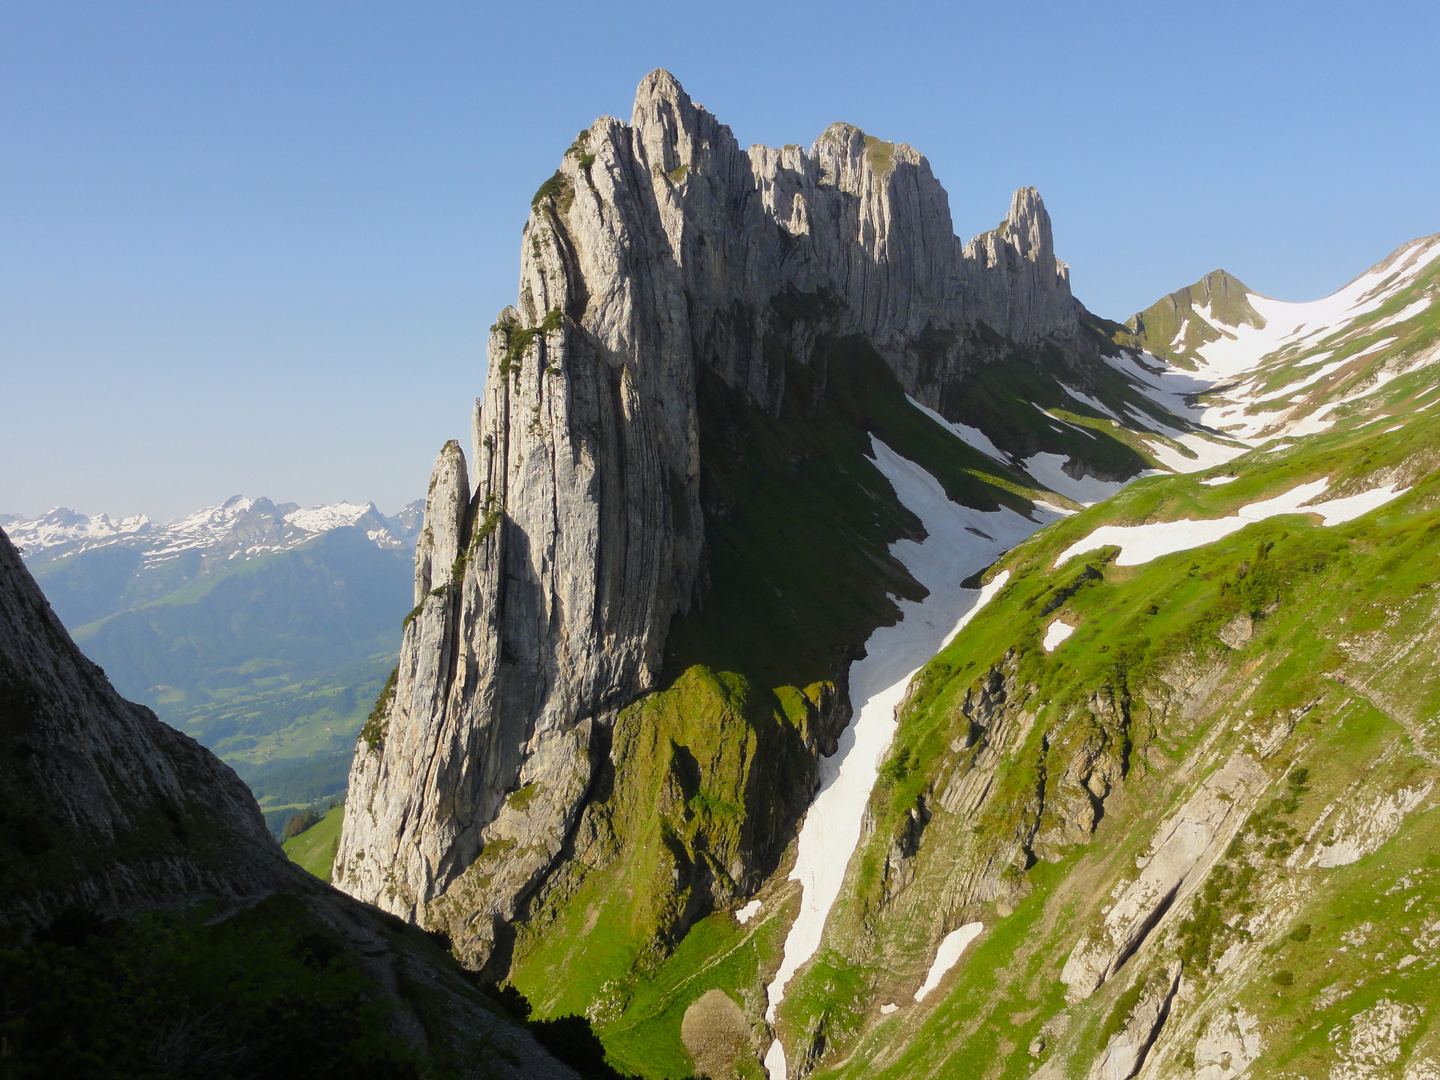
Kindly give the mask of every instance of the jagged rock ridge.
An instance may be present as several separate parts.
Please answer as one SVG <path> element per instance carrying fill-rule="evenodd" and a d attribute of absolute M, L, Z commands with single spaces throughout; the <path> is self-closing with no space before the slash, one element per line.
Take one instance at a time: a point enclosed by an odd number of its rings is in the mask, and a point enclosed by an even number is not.
<path fill-rule="evenodd" d="M 819 340 L 861 338 L 885 360 L 907 394 L 946 415 L 971 371 L 1022 350 L 1050 349 L 1078 370 L 1103 347 L 1054 253 L 1048 214 L 1033 188 L 1017 191 L 1004 226 L 964 244 L 953 235 L 947 197 L 920 153 L 834 124 L 812 146 L 746 150 L 665 71 L 641 81 L 630 125 L 605 116 L 580 136 L 535 199 L 522 244 L 519 300 L 492 327 L 485 395 L 476 405 L 472 459 L 451 443 L 437 462 L 417 557 L 416 608 L 407 626 L 395 687 L 357 748 L 336 878 L 344 890 L 402 915 L 475 937 L 466 954 L 482 963 L 494 934 L 552 866 L 573 827 L 618 710 L 657 684 L 670 624 L 697 596 L 705 532 L 697 406 L 700 383 L 716 377 L 756 410 L 778 417 L 797 368 Z M 435 906 L 486 845 L 509 853 L 466 884 L 464 903 Z"/>

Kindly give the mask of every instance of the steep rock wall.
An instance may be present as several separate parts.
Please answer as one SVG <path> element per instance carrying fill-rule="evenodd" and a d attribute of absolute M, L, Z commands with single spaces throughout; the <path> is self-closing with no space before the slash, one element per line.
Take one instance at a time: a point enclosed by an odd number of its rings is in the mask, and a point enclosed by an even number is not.
<path fill-rule="evenodd" d="M 888 362 L 908 394 L 938 407 L 979 355 L 977 341 L 1080 343 L 1083 311 L 1070 295 L 1067 270 L 1054 258 L 1048 216 L 1033 188 L 1017 191 L 1006 226 L 965 246 L 953 235 L 947 197 L 920 154 L 837 123 L 807 150 L 740 149 L 729 130 L 690 99 L 670 75 L 659 70 L 641 81 L 630 125 L 605 116 L 581 134 L 535 199 L 522 242 L 519 299 L 492 327 L 486 391 L 475 407 L 472 496 L 459 446 L 448 445 L 436 465 L 417 562 L 416 611 L 408 622 L 395 687 L 357 748 L 335 880 L 349 893 L 419 922 L 488 844 L 509 854 L 466 883 L 464 911 L 442 904 L 446 929 L 475 939 L 465 952 L 481 963 L 495 931 L 552 867 L 576 821 L 618 710 L 656 685 L 670 624 L 696 597 L 705 532 L 701 502 L 697 385 L 707 369 L 761 411 L 778 416 L 795 359 L 803 363 L 820 337 L 862 336 Z"/>

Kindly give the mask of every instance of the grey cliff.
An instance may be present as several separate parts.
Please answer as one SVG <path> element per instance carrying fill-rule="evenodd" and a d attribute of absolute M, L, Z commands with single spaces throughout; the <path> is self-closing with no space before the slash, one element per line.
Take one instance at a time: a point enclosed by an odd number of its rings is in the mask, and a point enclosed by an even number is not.
<path fill-rule="evenodd" d="M 846 124 L 833 124 L 810 147 L 741 149 L 728 128 L 691 100 L 670 74 L 657 70 L 640 83 L 630 125 L 605 116 L 581 134 L 535 199 L 522 239 L 519 297 L 491 329 L 485 392 L 476 404 L 471 458 L 449 443 L 435 465 L 417 557 L 416 610 L 407 622 L 395 686 L 357 746 L 335 879 L 341 889 L 409 919 L 448 930 L 467 961 L 483 965 L 499 933 L 554 865 L 578 819 L 618 710 L 657 684 L 671 620 L 695 602 L 704 543 L 696 395 L 704 372 L 721 379 L 758 409 L 778 415 L 788 375 L 778 349 L 805 358 L 817 335 L 864 335 L 887 361 L 909 395 L 945 413 L 964 373 L 1008 348 L 1080 342 L 1084 310 L 1070 294 L 1068 271 L 1054 256 L 1049 217 L 1034 188 L 1017 191 L 1004 226 L 964 244 L 953 234 L 948 199 L 924 157 L 906 145 L 881 142 Z M 476 862 L 486 850 L 506 857 Z"/>

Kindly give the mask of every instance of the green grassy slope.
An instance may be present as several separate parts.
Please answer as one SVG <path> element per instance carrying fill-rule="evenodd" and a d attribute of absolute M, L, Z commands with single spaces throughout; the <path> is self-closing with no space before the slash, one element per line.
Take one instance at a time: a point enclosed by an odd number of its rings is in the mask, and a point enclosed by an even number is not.
<path fill-rule="evenodd" d="M 283 848 L 290 859 L 318 878 L 329 882 L 344 816 L 344 804 L 328 810 L 319 822 L 285 842 Z"/>
<path fill-rule="evenodd" d="M 791 985 L 779 1022 L 788 1046 L 805 1046 L 818 1029 L 827 1033 L 821 1072 L 868 1077 L 930 1075 L 1029 1077 L 1045 1059 L 1079 1076 L 1128 1017 L 1139 983 L 1181 959 L 1189 988 L 1152 1053 L 1178 1069 L 1193 1068 L 1201 1034 L 1222 1014 L 1258 1017 L 1267 1049 L 1248 1075 L 1319 1075 L 1350 1045 L 1326 1034 L 1383 999 L 1416 1010 L 1404 1048 L 1424 1041 L 1439 1002 L 1429 958 L 1400 963 L 1440 914 L 1429 838 L 1436 826 L 1424 800 L 1372 854 L 1330 869 L 1309 860 L 1361 827 L 1343 815 L 1440 781 L 1440 683 L 1434 670 L 1440 547 L 1440 416 L 1424 410 L 1399 424 L 1428 375 L 1419 371 L 1394 381 L 1343 428 L 1276 455 L 1257 452 L 1228 465 L 1240 478 L 1215 488 L 1188 477 L 1152 478 L 1031 538 L 993 568 L 1012 576 L 990 605 L 916 680 L 871 809 L 875 830 L 854 862 L 827 934 L 828 950 Z M 1097 994 L 1066 1009 L 1058 973 L 1078 941 L 1094 933 L 1116 889 L 1130 879 L 1159 825 L 1233 752 L 1258 761 L 1269 783 L 1216 867 Z M 1222 541 L 1131 567 L 1114 566 L 1112 548 L 1054 565 L 1057 554 L 1100 524 L 1218 516 L 1321 476 L 1341 495 L 1397 483 L 1409 492 L 1356 522 L 1326 528 L 1304 514 L 1252 524 Z M 975 812 L 952 813 L 937 804 L 952 778 L 986 767 L 987 731 L 974 729 L 980 697 L 999 680 L 1005 686 L 1009 735 L 998 737 L 991 795 Z M 912 1001 L 942 933 L 975 919 L 987 932 L 923 1006 Z M 933 814 L 902 877 L 893 855 L 917 805 Z M 1052 653 L 1040 645 L 1046 626 L 1060 617 L 1078 629 Z"/>

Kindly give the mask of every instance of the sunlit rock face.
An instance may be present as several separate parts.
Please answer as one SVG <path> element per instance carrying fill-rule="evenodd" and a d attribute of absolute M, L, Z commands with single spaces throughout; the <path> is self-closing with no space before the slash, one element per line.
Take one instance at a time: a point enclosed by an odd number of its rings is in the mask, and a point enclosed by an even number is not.
<path fill-rule="evenodd" d="M 619 709 L 656 685 L 671 621 L 697 599 L 703 541 L 697 402 L 704 379 L 718 377 L 756 409 L 778 416 L 792 375 L 785 357 L 806 357 L 818 336 L 863 335 L 889 364 L 909 395 L 940 410 L 966 368 L 994 357 L 995 343 L 1077 342 L 1083 311 L 1070 295 L 1067 269 L 1054 258 L 1048 215 L 1034 189 L 1017 191 L 1004 226 L 965 245 L 953 235 L 947 196 L 920 153 L 835 123 L 810 148 L 739 148 L 729 129 L 691 100 L 671 75 L 657 70 L 640 83 L 630 125 L 605 116 L 580 135 L 537 196 L 522 238 L 519 298 L 491 328 L 485 393 L 476 403 L 471 457 L 450 443 L 435 465 L 417 557 L 416 610 L 407 622 L 397 676 L 357 746 L 336 873 L 340 888 L 405 917 L 447 927 L 469 960 L 483 964 L 497 932 L 556 862 L 580 812 Z M 506 853 L 468 874 L 482 850 Z"/>

